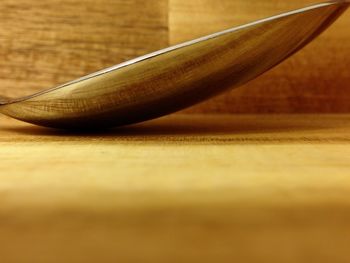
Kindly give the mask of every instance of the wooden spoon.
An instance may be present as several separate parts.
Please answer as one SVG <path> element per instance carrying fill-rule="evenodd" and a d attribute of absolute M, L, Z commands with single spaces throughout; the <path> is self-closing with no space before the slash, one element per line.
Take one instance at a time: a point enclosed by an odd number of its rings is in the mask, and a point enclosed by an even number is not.
<path fill-rule="evenodd" d="M 249 24 L 227 30 L 152 53 L 126 62 L 81 78 L 60 86 L 30 96 L 17 99 L 0 99 L 0 112 L 17 119 L 42 126 L 69 129 L 85 128 L 98 129 L 135 123 L 151 119 L 175 112 L 210 98 L 233 87 L 237 87 L 255 78 L 278 64 L 293 54 L 311 41 L 335 21 L 349 7 L 349 1 L 330 1 L 254 22 Z"/>

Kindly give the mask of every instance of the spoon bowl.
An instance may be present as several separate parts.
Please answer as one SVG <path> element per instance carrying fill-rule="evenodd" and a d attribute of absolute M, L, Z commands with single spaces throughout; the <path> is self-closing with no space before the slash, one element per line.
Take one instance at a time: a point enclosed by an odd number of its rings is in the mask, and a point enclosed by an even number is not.
<path fill-rule="evenodd" d="M 126 125 L 148 120 L 169 114 L 183 109 L 208 99 L 230 89 L 240 86 L 257 77 L 280 63 L 310 42 L 334 22 L 349 6 L 349 2 L 344 0 L 330 1 L 272 17 L 223 31 L 146 55 L 95 73 L 54 88 L 29 96 L 17 99 L 0 98 L 0 112 L 4 114 L 23 121 L 43 126 L 64 129 L 98 129 Z"/>

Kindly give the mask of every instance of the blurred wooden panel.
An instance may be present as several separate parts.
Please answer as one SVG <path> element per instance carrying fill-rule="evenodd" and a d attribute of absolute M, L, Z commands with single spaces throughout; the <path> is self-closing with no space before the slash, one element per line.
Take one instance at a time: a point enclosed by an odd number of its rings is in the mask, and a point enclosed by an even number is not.
<path fill-rule="evenodd" d="M 0 0 L 0 91 L 2 95 L 17 96 L 27 94 L 56 85 L 120 62 L 164 47 L 168 45 L 168 9 L 168 0 L 149 0 L 145 1 L 137 0 L 86 0 L 82 1 L 72 0 Z"/>
<path fill-rule="evenodd" d="M 350 12 L 348 12 L 334 25 L 316 41 L 289 60 L 265 75 L 241 88 L 233 91 L 209 102 L 193 108 L 187 112 L 266 113 L 274 112 L 278 113 L 283 112 L 295 113 L 308 112 L 350 112 Z M 173 44 L 218 31 L 234 26 L 317 2 L 317 0 L 299 0 L 295 1 L 273 0 L 248 1 L 244 0 L 223 0 L 219 1 L 209 0 L 170 0 L 170 15 L 169 19 L 170 41 Z"/>
<path fill-rule="evenodd" d="M 86 0 L 82 1 L 72 0 L 1 0 L 0 5 L 0 95 L 17 96 L 48 88 L 120 62 L 167 46 L 169 41 L 173 44 L 240 24 L 312 3 L 317 0 L 299 0 L 295 1 L 269 0 L 248 1 L 242 0 L 150 0 L 146 1 L 136 0 Z M 350 11 L 319 39 L 287 62 L 246 86 L 189 110 L 189 112 L 267 113 L 273 112 L 350 112 L 350 70 Z"/>

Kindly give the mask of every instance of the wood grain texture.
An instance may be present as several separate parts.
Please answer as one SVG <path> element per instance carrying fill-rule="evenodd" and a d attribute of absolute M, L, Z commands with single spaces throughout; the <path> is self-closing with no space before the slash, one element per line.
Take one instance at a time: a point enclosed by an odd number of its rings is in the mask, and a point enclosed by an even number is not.
<path fill-rule="evenodd" d="M 350 13 L 348 12 L 331 28 L 327 32 L 305 49 L 282 65 L 242 88 L 233 91 L 198 107 L 193 108 L 190 112 L 256 113 L 287 112 L 297 113 L 306 112 L 350 112 L 350 106 L 348 102 L 350 98 L 350 36 L 349 32 L 350 24 Z M 304 6 L 316 2 L 311 0 L 284 1 L 280 0 L 265 0 L 253 1 L 237 0 L 233 1 L 229 0 L 218 1 L 210 0 L 191 0 L 187 1 L 175 0 L 170 0 L 169 5 L 170 9 L 169 18 L 170 40 L 171 44 L 177 43 L 220 30 L 245 23 Z"/>
<path fill-rule="evenodd" d="M 286 262 L 290 263 L 329 262 L 349 262 L 348 245 L 350 241 L 350 176 L 350 115 L 281 115 L 209 116 L 174 116 L 132 127 L 112 130 L 107 133 L 83 134 L 58 132 L 0 117 L 0 259 L 2 263 L 23 262 L 203 262 Z"/>
<path fill-rule="evenodd" d="M 36 91 L 46 89 L 95 71 L 167 46 L 168 42 L 168 13 L 167 0 L 149 0 L 145 1 L 137 0 L 101 0 L 97 1 L 91 0 L 78 1 L 72 0 L 51 0 L 47 1 L 29 0 L 1 0 L 0 8 L 0 94 L 16 97 L 22 95 L 28 95 Z"/>

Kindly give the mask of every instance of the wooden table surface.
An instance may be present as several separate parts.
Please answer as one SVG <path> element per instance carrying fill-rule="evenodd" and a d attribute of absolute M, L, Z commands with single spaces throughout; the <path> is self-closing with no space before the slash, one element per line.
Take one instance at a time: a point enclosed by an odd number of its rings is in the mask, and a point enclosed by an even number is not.
<path fill-rule="evenodd" d="M 151 122 L 95 134 L 71 133 L 40 128 L 1 116 L 0 121 L 0 258 L 1 263 L 15 262 L 246 262 L 349 262 L 350 226 L 350 115 L 254 115 L 190 116 L 174 115 Z"/>

